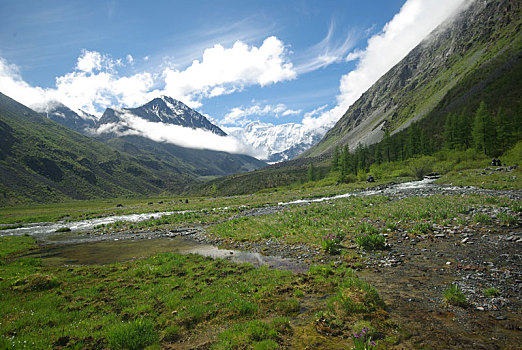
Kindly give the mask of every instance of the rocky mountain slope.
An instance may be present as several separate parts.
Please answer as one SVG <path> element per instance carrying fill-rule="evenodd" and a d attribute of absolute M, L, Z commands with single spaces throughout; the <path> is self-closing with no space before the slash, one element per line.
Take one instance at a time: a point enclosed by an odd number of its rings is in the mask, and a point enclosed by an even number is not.
<path fill-rule="evenodd" d="M 56 122 L 80 133 L 87 133 L 89 129 L 93 128 L 96 124 L 97 118 L 92 115 L 82 111 L 76 112 L 56 100 L 51 102 L 40 108 L 35 108 L 35 110 L 39 112 L 44 116 Z"/>
<path fill-rule="evenodd" d="M 308 157 L 331 153 L 335 147 L 347 144 L 352 150 L 360 144 L 369 145 L 380 141 L 387 129 L 392 134 L 407 128 L 411 123 L 427 117 L 434 119 L 451 111 L 472 106 L 480 99 L 491 100 L 493 106 L 504 102 L 495 97 L 500 95 L 508 108 L 520 101 L 521 83 L 515 77 L 520 75 L 520 59 L 522 55 L 522 35 L 520 31 L 522 23 L 520 14 L 521 2 L 516 0 L 477 0 L 459 14 L 442 24 L 395 66 L 383 76 L 351 106 L 345 114 L 317 145 L 301 156 Z"/>

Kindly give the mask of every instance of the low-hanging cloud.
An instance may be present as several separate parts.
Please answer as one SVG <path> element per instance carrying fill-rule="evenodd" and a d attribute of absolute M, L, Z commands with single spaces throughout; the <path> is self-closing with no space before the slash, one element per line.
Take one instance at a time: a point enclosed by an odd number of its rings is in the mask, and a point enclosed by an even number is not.
<path fill-rule="evenodd" d="M 368 41 L 365 49 L 349 53 L 346 60 L 358 60 L 356 68 L 347 74 L 342 76 L 340 82 L 340 92 L 337 98 L 337 106 L 327 111 L 323 112 L 320 116 L 315 118 L 311 116 L 303 118 L 303 124 L 309 128 L 326 130 L 332 127 L 343 115 L 349 107 L 353 103 L 384 74 L 402 59 L 432 31 L 446 19 L 463 7 L 464 3 L 469 3 L 474 0 L 407 0 L 398 13 L 386 24 L 381 32 L 371 37 Z"/>
<path fill-rule="evenodd" d="M 254 156 L 258 155 L 256 151 L 240 142 L 235 138 L 231 136 L 220 136 L 208 130 L 187 128 L 182 126 L 149 121 L 129 113 L 123 113 L 118 118 L 122 121 L 118 124 L 114 123 L 105 124 L 93 132 L 100 134 L 103 133 L 114 133 L 120 136 L 129 135 L 136 135 L 145 137 L 158 142 L 164 142 L 174 144 L 186 148 L 211 150 L 239 154 L 245 154 Z"/>

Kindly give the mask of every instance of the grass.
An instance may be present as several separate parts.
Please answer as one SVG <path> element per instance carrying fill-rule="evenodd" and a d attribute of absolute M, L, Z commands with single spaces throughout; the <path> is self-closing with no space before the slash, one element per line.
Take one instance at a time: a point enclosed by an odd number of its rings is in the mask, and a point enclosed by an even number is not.
<path fill-rule="evenodd" d="M 499 295 L 500 293 L 498 289 L 494 287 L 489 287 L 491 288 L 486 288 L 484 291 L 484 295 L 488 297 L 495 297 Z"/>
<path fill-rule="evenodd" d="M 451 286 L 444 290 L 443 295 L 443 297 L 445 304 L 449 305 L 465 307 L 468 305 L 467 299 L 466 297 L 458 285 L 454 284 L 451 285 Z"/>
<path fill-rule="evenodd" d="M 288 317 L 298 317 L 306 322 L 314 323 L 314 315 L 301 309 L 303 297 L 324 301 L 313 306 L 327 312 L 326 297 L 330 295 L 353 295 L 356 302 L 363 297 L 364 313 L 368 318 L 383 309 L 380 299 L 372 287 L 359 280 L 353 271 L 343 266 L 316 266 L 306 274 L 293 274 L 288 271 L 273 270 L 265 267 L 255 268 L 248 264 L 237 264 L 224 260 L 207 258 L 196 255 L 159 254 L 150 258 L 101 266 L 44 266 L 40 259 L 23 257 L 24 253 L 36 246 L 31 237 L 0 237 L 0 257 L 3 265 L 0 271 L 0 343 L 3 347 L 17 349 L 27 346 L 36 349 L 60 347 L 75 348 L 103 348 L 126 349 L 157 348 L 172 343 L 193 341 L 219 330 L 217 337 L 210 345 L 214 348 L 244 348 L 275 349 L 291 341 L 293 327 Z M 341 326 L 348 332 L 354 319 L 334 315 Z M 377 322 L 375 327 L 386 327 Z"/>
<path fill-rule="evenodd" d="M 107 337 L 109 349 L 120 349 L 139 350 L 158 341 L 159 336 L 155 329 L 155 326 L 152 320 L 148 319 L 141 319 L 141 318 L 133 321 L 117 323 L 108 331 Z"/>
<path fill-rule="evenodd" d="M 365 235 L 359 236 L 355 238 L 355 241 L 359 247 L 359 248 L 367 250 L 377 250 L 384 249 L 385 247 L 385 237 L 379 234 L 369 234 Z"/>

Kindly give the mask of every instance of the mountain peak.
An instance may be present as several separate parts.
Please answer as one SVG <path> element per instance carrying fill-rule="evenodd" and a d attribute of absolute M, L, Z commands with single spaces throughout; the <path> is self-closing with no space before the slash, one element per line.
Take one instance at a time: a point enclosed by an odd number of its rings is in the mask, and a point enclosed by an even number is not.
<path fill-rule="evenodd" d="M 169 124 L 195 129 L 201 129 L 210 131 L 220 136 L 226 136 L 226 133 L 218 127 L 210 122 L 207 118 L 176 99 L 164 95 L 154 99 L 139 107 L 133 108 L 123 108 L 119 110 L 108 108 L 104 113 L 98 123 L 98 127 L 105 124 L 112 123 L 118 123 L 122 122 L 121 118 L 125 115 L 129 114 L 151 122 Z"/>

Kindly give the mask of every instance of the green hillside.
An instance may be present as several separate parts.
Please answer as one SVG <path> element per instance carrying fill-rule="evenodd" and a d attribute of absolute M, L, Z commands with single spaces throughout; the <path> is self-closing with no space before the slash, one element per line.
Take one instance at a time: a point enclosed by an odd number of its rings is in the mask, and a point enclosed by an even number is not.
<path fill-rule="evenodd" d="M 106 145 L 100 141 L 94 140 L 71 130 L 43 117 L 39 114 L 0 93 L 0 204 L 6 205 L 29 202 L 48 202 L 72 199 L 86 199 L 158 194 L 167 191 L 179 190 L 193 179 L 188 176 L 173 172 L 167 165 L 154 161 L 146 163 Z"/>

